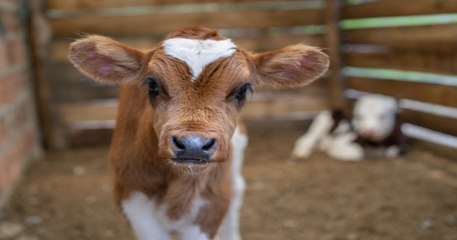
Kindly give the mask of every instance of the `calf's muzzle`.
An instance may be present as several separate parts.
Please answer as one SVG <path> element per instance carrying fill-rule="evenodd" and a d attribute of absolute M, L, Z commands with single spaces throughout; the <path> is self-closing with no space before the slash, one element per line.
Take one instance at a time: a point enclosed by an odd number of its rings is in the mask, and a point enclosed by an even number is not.
<path fill-rule="evenodd" d="M 208 163 L 216 150 L 217 142 L 216 138 L 209 138 L 198 135 L 185 135 L 181 136 L 172 136 L 170 142 L 171 140 L 171 147 L 175 157 L 173 160 L 179 163 L 194 164 L 203 164 Z"/>

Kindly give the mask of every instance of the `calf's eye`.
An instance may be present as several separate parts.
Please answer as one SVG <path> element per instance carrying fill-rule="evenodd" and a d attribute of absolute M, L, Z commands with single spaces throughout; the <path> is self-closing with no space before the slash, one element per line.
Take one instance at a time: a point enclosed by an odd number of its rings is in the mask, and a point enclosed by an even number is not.
<path fill-rule="evenodd" d="M 252 93 L 252 89 L 251 84 L 247 83 L 238 88 L 238 89 L 235 94 L 235 98 L 240 106 L 244 104 L 246 100 L 246 96 L 248 92 L 251 93 Z"/>
<path fill-rule="evenodd" d="M 157 97 L 159 95 L 160 91 L 159 85 L 158 85 L 157 81 L 152 78 L 148 78 L 149 92 L 149 96 L 152 97 Z"/>

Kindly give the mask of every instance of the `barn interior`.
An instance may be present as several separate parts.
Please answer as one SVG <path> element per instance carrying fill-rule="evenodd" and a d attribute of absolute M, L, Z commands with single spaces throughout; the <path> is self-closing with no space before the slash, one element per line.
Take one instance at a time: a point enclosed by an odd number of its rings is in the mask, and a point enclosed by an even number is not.
<path fill-rule="evenodd" d="M 274 50 L 291 44 L 304 43 L 321 48 L 330 58 L 330 69 L 325 75 L 311 84 L 299 89 L 275 91 L 268 88 L 257 89 L 242 111 L 242 119 L 247 125 L 249 140 L 243 172 L 248 184 L 241 215 L 241 231 L 244 239 L 280 240 L 285 239 L 354 240 L 361 239 L 380 240 L 457 239 L 457 11 L 457 0 L 246 0 L 129 0 L 0 0 L 0 240 L 109 239 L 134 239 L 130 228 L 113 201 L 112 181 L 108 158 L 109 145 L 115 124 L 119 87 L 92 81 L 77 71 L 68 60 L 68 48 L 72 41 L 86 34 L 105 35 L 138 48 L 151 49 L 168 33 L 186 26 L 204 26 L 217 29 L 241 47 L 257 52 Z M 336 160 L 317 150 L 307 159 L 296 159 L 291 156 L 295 141 L 306 132 L 313 118 L 324 110 L 339 108 L 349 111 L 359 97 L 371 93 L 395 97 L 401 110 L 400 115 L 404 122 L 402 129 L 408 140 L 408 153 L 392 158 L 373 156 L 354 162 Z"/>

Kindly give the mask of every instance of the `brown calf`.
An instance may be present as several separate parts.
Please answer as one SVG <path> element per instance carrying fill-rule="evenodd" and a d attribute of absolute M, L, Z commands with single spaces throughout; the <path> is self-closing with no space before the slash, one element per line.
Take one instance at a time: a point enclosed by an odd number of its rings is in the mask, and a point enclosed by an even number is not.
<path fill-rule="evenodd" d="M 316 48 L 300 44 L 265 53 L 251 53 L 240 48 L 214 30 L 203 28 L 187 28 L 171 34 L 153 49 L 144 51 L 131 48 L 109 38 L 95 35 L 78 40 L 71 44 L 70 61 L 83 73 L 89 77 L 104 82 L 122 84 L 116 126 L 110 152 L 110 159 L 114 172 L 116 200 L 131 224 L 138 238 L 144 240 L 148 239 L 169 240 L 171 232 L 176 232 L 184 239 L 214 239 L 239 240 L 238 211 L 241 205 L 244 183 L 240 170 L 247 138 L 238 117 L 247 95 L 257 86 L 268 85 L 278 88 L 292 88 L 306 85 L 323 74 L 328 67 L 328 58 Z"/>

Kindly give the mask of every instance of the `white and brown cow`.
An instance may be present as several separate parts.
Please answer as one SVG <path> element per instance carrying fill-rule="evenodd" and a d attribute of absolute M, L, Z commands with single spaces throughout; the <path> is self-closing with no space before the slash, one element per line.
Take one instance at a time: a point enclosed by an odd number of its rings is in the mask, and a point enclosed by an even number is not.
<path fill-rule="evenodd" d="M 268 85 L 278 88 L 292 88 L 306 85 L 323 74 L 328 67 L 328 57 L 317 49 L 303 44 L 289 46 L 279 50 L 262 53 L 251 53 L 236 46 L 231 40 L 219 35 L 217 31 L 201 27 L 184 29 L 171 34 L 153 49 L 144 51 L 128 47 L 110 38 L 99 36 L 89 36 L 72 43 L 70 57 L 72 63 L 83 73 L 89 77 L 104 82 L 122 84 L 116 125 L 110 152 L 110 160 L 114 173 L 116 200 L 140 240 L 169 240 L 173 231 L 184 239 L 215 239 L 240 240 L 238 216 L 244 190 L 244 180 L 240 174 L 244 148 L 248 144 L 244 127 L 239 121 L 239 113 L 246 99 L 246 94 L 259 85 Z"/>
<path fill-rule="evenodd" d="M 368 150 L 374 150 L 377 155 L 388 157 L 395 157 L 406 152 L 406 138 L 401 129 L 402 123 L 398 113 L 399 110 L 397 102 L 392 98 L 380 95 L 372 94 L 361 96 L 356 102 L 352 112 L 352 116 L 339 109 L 331 111 L 323 111 L 313 121 L 307 133 L 300 137 L 296 142 L 292 155 L 296 158 L 308 158 L 316 147 L 330 156 L 336 159 L 350 161 L 365 160 Z"/>

